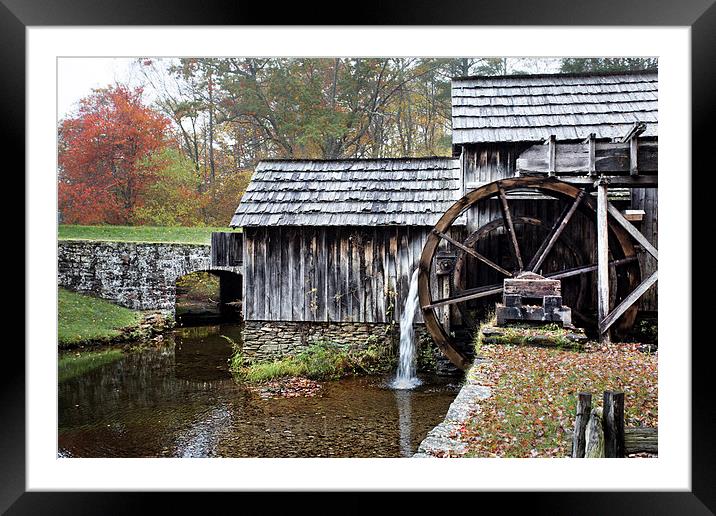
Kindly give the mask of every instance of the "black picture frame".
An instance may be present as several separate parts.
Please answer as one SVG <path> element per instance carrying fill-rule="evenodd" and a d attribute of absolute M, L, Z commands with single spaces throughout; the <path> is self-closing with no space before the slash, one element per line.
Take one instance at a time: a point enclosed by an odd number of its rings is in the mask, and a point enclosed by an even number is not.
<path fill-rule="evenodd" d="M 0 49 L 4 72 L 0 80 L 3 140 L 8 149 L 24 149 L 25 125 L 25 30 L 27 26 L 128 25 L 222 25 L 341 24 L 348 20 L 355 25 L 553 25 L 690 26 L 692 38 L 692 206 L 708 206 L 709 188 L 698 188 L 695 179 L 710 172 L 716 94 L 714 64 L 716 60 L 716 0 L 628 0 L 610 0 L 589 3 L 570 0 L 547 0 L 537 3 L 512 0 L 493 2 L 446 0 L 439 2 L 362 2 L 359 7 L 333 19 L 326 19 L 340 4 L 326 2 L 326 6 L 291 3 L 273 4 L 264 2 L 166 1 L 126 0 L 114 3 L 94 0 L 0 0 Z M 692 293 L 692 341 L 702 344 L 692 346 L 692 490 L 688 492 L 486 493 L 471 502 L 485 508 L 490 501 L 512 508 L 522 506 L 537 514 L 714 514 L 716 503 L 713 475 L 716 455 L 712 428 L 716 419 L 711 393 L 710 340 L 695 330 L 703 329 L 710 303 L 698 303 Z M 139 511 L 158 495 L 134 493 L 81 493 L 25 492 L 25 352 L 18 346 L 6 346 L 3 355 L 7 366 L 0 377 L 0 510 L 9 514 L 98 514 Z M 175 496 L 165 509 L 191 508 L 187 494 L 168 493 L 161 498 Z M 707 253 L 698 253 L 692 248 L 692 271 L 710 270 Z M 702 222 L 692 207 L 692 242 L 697 245 Z M 211 497 L 211 506 L 218 508 L 232 494 Z M 241 494 L 243 502 L 252 502 L 251 497 Z M 199 503 L 208 508 L 205 495 Z M 22 165 L 25 155 L 16 152 Z M 445 493 L 436 496 L 445 503 Z"/>

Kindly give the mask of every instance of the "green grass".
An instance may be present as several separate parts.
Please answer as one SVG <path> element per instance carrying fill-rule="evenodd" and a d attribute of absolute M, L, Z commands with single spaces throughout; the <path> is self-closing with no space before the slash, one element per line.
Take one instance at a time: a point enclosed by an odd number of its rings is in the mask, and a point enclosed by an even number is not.
<path fill-rule="evenodd" d="M 122 351 L 118 349 L 110 349 L 99 351 L 88 351 L 80 353 L 66 353 L 60 356 L 58 363 L 58 380 L 60 383 L 75 377 L 80 376 L 92 370 L 120 359 L 123 355 Z"/>
<path fill-rule="evenodd" d="M 233 231 L 229 227 L 169 227 L 147 226 L 113 226 L 109 225 L 93 226 L 69 225 L 60 225 L 58 229 L 58 239 L 63 240 L 84 240 L 107 241 L 165 243 L 210 244 L 211 232 L 220 232 Z"/>
<path fill-rule="evenodd" d="M 93 341 L 110 341 L 121 334 L 121 329 L 136 325 L 140 320 L 141 316 L 139 312 L 115 305 L 107 301 L 73 292 L 60 288 L 58 294 L 58 342 L 60 347 L 69 347 Z"/>
<path fill-rule="evenodd" d="M 317 342 L 295 355 L 288 355 L 276 360 L 251 363 L 247 363 L 239 348 L 235 347 L 235 351 L 230 360 L 230 368 L 238 378 L 249 383 L 262 383 L 284 377 L 301 377 L 316 380 L 329 380 L 357 374 L 372 374 L 386 372 L 394 366 L 395 358 L 392 354 L 372 344 L 361 350 L 351 349 L 347 346 L 328 342 Z"/>

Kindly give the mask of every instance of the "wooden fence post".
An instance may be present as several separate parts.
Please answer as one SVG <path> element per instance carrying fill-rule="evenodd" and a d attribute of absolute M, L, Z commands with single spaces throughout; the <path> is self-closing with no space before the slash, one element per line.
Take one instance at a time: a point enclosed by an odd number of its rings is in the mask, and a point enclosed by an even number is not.
<path fill-rule="evenodd" d="M 572 457 L 575 458 L 583 458 L 585 454 L 585 449 L 586 443 L 585 432 L 590 415 L 591 409 L 591 399 L 592 397 L 590 393 L 579 393 L 577 402 L 575 423 L 573 436 Z"/>
<path fill-rule="evenodd" d="M 605 391 L 603 397 L 603 416 L 605 449 L 605 457 L 612 458 L 616 457 L 620 458 L 625 456 L 624 417 L 624 392 Z"/>
<path fill-rule="evenodd" d="M 598 407 L 591 411 L 585 434 L 586 441 L 584 458 L 601 458 L 605 456 L 605 446 L 603 424 L 603 413 L 602 408 Z"/>

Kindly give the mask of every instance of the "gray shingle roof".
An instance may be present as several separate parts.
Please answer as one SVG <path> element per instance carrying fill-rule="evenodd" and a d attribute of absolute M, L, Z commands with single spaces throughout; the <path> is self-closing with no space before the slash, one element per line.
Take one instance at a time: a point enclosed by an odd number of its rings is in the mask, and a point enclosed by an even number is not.
<path fill-rule="evenodd" d="M 279 225 L 314 226 L 371 226 L 404 225 L 433 226 L 439 218 L 460 196 L 460 179 L 459 160 L 445 157 L 423 158 L 348 160 L 273 160 L 260 162 L 230 224 L 236 227 Z"/>
<path fill-rule="evenodd" d="M 452 80 L 452 110 L 453 144 L 491 142 L 539 141 L 553 134 L 560 140 L 584 139 L 594 132 L 600 138 L 614 138 L 623 136 L 636 121 L 647 123 L 647 130 L 642 136 L 657 136 L 658 76 L 656 71 L 645 71 L 614 74 L 564 74 L 458 78 Z"/>

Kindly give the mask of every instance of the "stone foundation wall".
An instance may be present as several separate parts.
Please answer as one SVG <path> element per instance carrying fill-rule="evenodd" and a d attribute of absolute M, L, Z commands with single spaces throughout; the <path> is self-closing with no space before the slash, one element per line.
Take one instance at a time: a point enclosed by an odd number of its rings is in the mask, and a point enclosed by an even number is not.
<path fill-rule="evenodd" d="M 372 344 L 382 347 L 389 347 L 398 357 L 399 341 L 399 326 L 383 323 L 307 322 L 245 321 L 243 336 L 243 351 L 246 356 L 260 360 L 269 360 L 296 353 L 319 341 L 326 341 L 350 346 L 357 349 L 364 349 Z M 442 375 L 462 374 L 439 350 L 422 323 L 417 323 L 415 327 L 418 346 L 418 370 L 429 371 Z"/>
<path fill-rule="evenodd" d="M 94 241 L 59 241 L 58 246 L 58 285 L 77 292 L 89 294 L 109 300 L 126 307 L 139 310 L 158 310 L 174 312 L 176 299 L 175 282 L 178 277 L 196 271 L 212 269 L 240 272 L 239 268 L 221 267 L 211 267 L 210 245 L 159 243 L 138 243 Z"/>
<path fill-rule="evenodd" d="M 245 321 L 243 340 L 243 351 L 247 356 L 262 359 L 268 359 L 277 358 L 284 355 L 293 354 L 319 341 L 326 341 L 350 346 L 357 349 L 365 349 L 371 344 L 394 347 L 397 353 L 398 329 L 389 324 L 379 323 L 350 323 L 267 321 Z"/>

